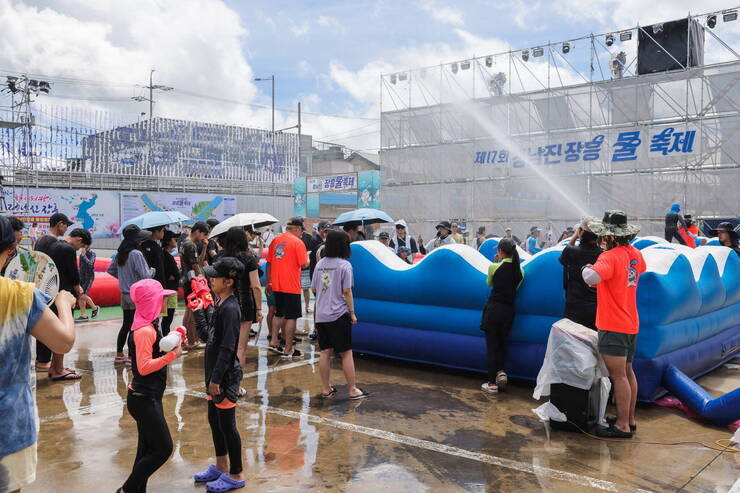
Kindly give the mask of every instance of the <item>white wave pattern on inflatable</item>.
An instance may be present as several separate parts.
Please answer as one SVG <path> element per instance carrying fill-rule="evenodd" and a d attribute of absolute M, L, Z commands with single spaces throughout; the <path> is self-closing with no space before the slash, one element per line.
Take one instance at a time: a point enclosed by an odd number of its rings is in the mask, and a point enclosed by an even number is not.
<path fill-rule="evenodd" d="M 487 275 L 488 269 L 491 263 L 486 258 L 473 248 L 467 245 L 459 244 L 444 245 L 434 250 L 415 264 L 411 265 L 402 260 L 392 251 L 387 247 L 378 241 L 372 240 L 367 240 L 353 243 L 355 245 L 360 245 L 373 255 L 388 268 L 397 271 L 402 271 L 415 268 L 423 264 L 426 259 L 438 252 L 445 250 L 450 250 L 456 253 L 469 264 L 478 270 L 482 273 Z"/>
<path fill-rule="evenodd" d="M 668 274 L 673 264 L 679 256 L 683 256 L 687 258 L 691 266 L 695 281 L 699 280 L 706 261 L 708 256 L 712 256 L 716 263 L 718 272 L 721 277 L 724 272 L 725 266 L 729 255 L 734 253 L 729 248 L 718 246 L 704 246 L 700 248 L 692 248 L 688 246 L 677 244 L 670 244 L 666 242 L 663 244 L 658 244 L 647 247 L 642 250 L 643 258 L 644 256 L 649 271 L 664 275 Z M 669 254 L 665 251 L 673 252 L 673 254 Z"/>

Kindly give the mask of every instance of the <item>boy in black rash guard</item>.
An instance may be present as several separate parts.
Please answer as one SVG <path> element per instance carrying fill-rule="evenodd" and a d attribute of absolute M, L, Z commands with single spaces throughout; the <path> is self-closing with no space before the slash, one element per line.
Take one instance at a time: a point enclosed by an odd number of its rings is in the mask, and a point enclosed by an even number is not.
<path fill-rule="evenodd" d="M 132 362 L 133 377 L 129 386 L 127 401 L 128 411 L 137 423 L 138 437 L 137 455 L 130 475 L 122 487 L 116 491 L 120 493 L 132 493 L 145 492 L 149 477 L 166 462 L 173 450 L 172 439 L 163 414 L 162 399 L 167 379 L 166 366 L 175 360 L 182 352 L 180 345 L 168 353 L 160 352 L 159 343 L 162 335 L 153 327 L 153 321 L 159 316 L 165 296 L 171 295 L 173 291 L 163 289 L 158 281 L 151 279 L 144 279 L 132 284 L 130 292 L 131 299 L 136 306 L 134 318 L 129 335 L 129 345 Z"/>
<path fill-rule="evenodd" d="M 206 482 L 207 491 L 223 492 L 244 487 L 245 482 L 242 470 L 241 439 L 236 425 L 235 410 L 240 391 L 242 372 L 237 355 L 241 316 L 239 302 L 235 294 L 239 292 L 238 283 L 244 274 L 244 265 L 234 257 L 222 257 L 211 266 L 204 267 L 204 273 L 209 279 L 211 287 L 217 298 L 215 310 L 211 313 L 204 313 L 201 302 L 194 312 L 199 338 L 206 342 L 204 360 L 208 405 L 208 419 L 212 434 L 216 455 L 216 464 L 194 475 L 195 482 Z"/>
<path fill-rule="evenodd" d="M 506 340 L 513 323 L 515 311 L 516 292 L 523 279 L 523 272 L 520 266 L 520 260 L 516 245 L 512 239 L 504 238 L 499 243 L 495 262 L 489 268 L 486 284 L 492 287 L 490 296 L 484 308 L 480 329 L 485 332 L 488 368 L 488 381 L 481 385 L 483 392 L 494 393 L 507 384 L 508 378 L 504 370 L 504 364 L 506 348 Z"/>

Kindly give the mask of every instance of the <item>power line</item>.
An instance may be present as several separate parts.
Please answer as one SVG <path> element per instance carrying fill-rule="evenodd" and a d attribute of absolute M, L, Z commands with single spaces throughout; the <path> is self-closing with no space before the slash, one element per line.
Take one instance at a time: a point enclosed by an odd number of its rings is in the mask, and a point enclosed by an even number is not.
<path fill-rule="evenodd" d="M 346 134 L 355 132 L 355 131 L 370 127 L 376 125 L 380 122 L 374 122 L 369 124 L 358 127 L 345 131 L 333 134 L 325 135 L 317 138 L 316 140 L 323 140 L 327 139 L 332 138 Z"/>
<path fill-rule="evenodd" d="M 40 74 L 35 74 L 25 73 L 30 77 L 36 77 L 62 84 L 81 86 L 94 86 L 114 88 L 122 88 L 141 89 L 142 85 L 130 83 L 120 83 L 59 76 L 51 76 Z M 235 104 L 263 109 L 271 109 L 271 106 L 219 97 L 181 89 L 175 87 L 178 93 L 203 99 L 207 99 L 231 104 Z M 302 110 L 302 115 L 307 115 L 340 119 L 374 121 L 379 121 L 379 118 L 374 118 L 305 111 Z M 95 101 L 106 102 L 108 97 L 89 97 L 69 95 L 55 95 L 58 97 L 69 99 L 78 99 L 84 101 Z M 293 114 L 297 113 L 297 109 L 287 108 L 275 108 L 280 111 Z M 24 74 L 24 73 L 12 70 L 0 69 L 0 71 L 12 74 Z M 117 102 L 117 98 L 124 98 L 121 96 L 113 96 L 111 102 Z"/>

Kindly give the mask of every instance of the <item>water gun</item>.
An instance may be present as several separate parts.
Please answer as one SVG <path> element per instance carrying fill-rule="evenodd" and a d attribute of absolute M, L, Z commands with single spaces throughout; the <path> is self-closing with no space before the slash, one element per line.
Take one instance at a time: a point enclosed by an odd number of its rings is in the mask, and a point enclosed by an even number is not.
<path fill-rule="evenodd" d="M 159 346 L 160 350 L 166 353 L 171 351 L 185 342 L 187 338 L 187 332 L 184 326 L 179 326 L 173 330 L 166 336 L 160 339 Z"/>
<path fill-rule="evenodd" d="M 196 309 L 198 304 L 197 300 L 201 298 L 204 310 L 215 305 L 207 280 L 204 275 L 196 275 L 194 271 L 190 270 L 188 274 L 188 277 L 190 281 L 192 293 L 187 296 L 188 307 L 192 310 Z"/>

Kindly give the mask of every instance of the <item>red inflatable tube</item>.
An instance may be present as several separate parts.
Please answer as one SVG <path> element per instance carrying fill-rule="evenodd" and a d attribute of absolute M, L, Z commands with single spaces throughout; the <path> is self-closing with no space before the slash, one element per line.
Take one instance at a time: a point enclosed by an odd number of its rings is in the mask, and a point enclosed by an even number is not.
<path fill-rule="evenodd" d="M 116 306 L 120 304 L 120 292 L 117 279 L 104 272 L 96 272 L 94 281 L 88 293 L 88 294 L 98 306 Z"/>

